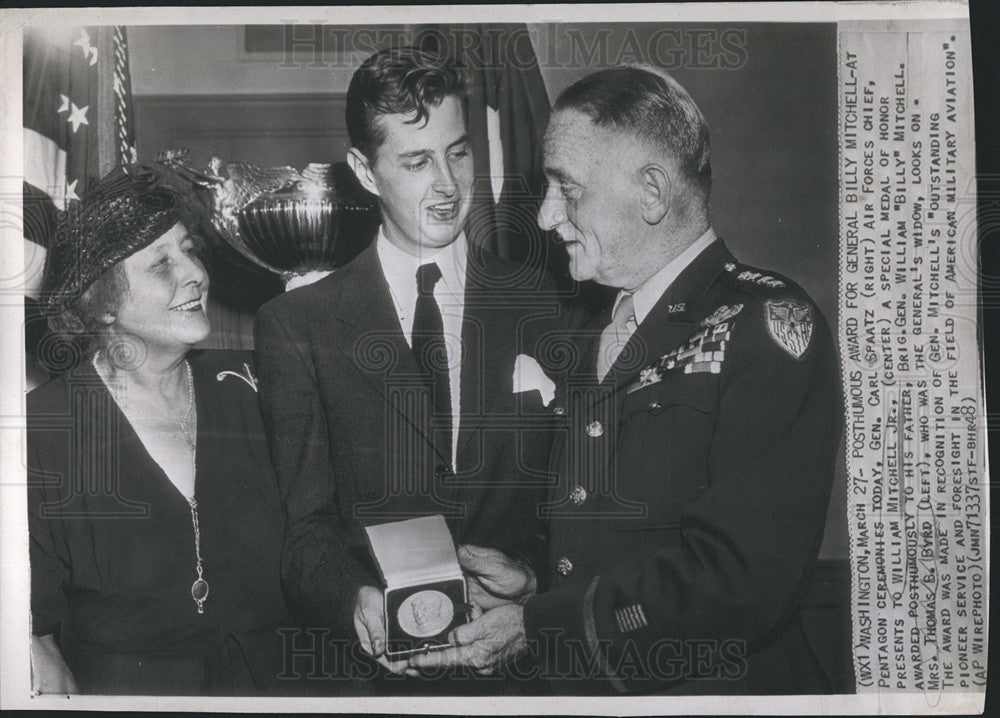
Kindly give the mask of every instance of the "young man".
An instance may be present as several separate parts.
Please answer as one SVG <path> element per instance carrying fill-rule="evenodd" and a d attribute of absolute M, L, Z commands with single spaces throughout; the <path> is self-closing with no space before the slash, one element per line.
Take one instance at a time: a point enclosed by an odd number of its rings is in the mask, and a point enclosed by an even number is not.
<path fill-rule="evenodd" d="M 568 400 L 568 430 L 553 452 L 560 465 L 560 487 L 544 514 L 550 518 L 550 569 L 545 589 L 524 602 L 498 606 L 455 632 L 459 647 L 416 657 L 410 662 L 424 670 L 458 663 L 486 670 L 533 648 L 544 676 L 564 680 L 557 692 L 822 693 L 831 689 L 804 636 L 799 607 L 821 544 L 841 424 L 836 352 L 825 320 L 805 292 L 788 279 L 740 265 L 710 227 L 707 208 L 711 182 L 707 125 L 698 107 L 680 84 L 657 70 L 630 67 L 602 70 L 568 87 L 556 101 L 544 144 L 549 188 L 537 221 L 558 233 L 566 245 L 574 279 L 594 281 L 620 290 L 613 309 L 596 320 L 582 342 L 580 380 L 594 387 Z"/>
<path fill-rule="evenodd" d="M 377 52 L 357 70 L 348 89 L 346 117 L 351 143 L 348 162 L 364 187 L 378 197 L 383 219 L 377 239 L 353 261 L 317 283 L 284 294 L 260 308 L 255 333 L 261 404 L 287 517 L 282 582 L 293 612 L 305 625 L 330 628 L 335 636 L 359 640 L 363 649 L 392 671 L 401 672 L 406 663 L 390 664 L 385 657 L 384 609 L 377 568 L 368 556 L 363 525 L 439 513 L 445 515 L 455 541 L 495 550 L 494 561 L 530 560 L 537 548 L 537 506 L 544 496 L 549 434 L 520 424 L 526 413 L 547 422 L 554 407 L 537 391 L 515 392 L 515 367 L 536 353 L 538 342 L 559 316 L 552 291 L 543 278 L 470 246 L 465 235 L 474 179 L 466 127 L 463 76 L 443 59 L 409 47 Z M 525 595 L 534 584 L 533 577 L 522 585 Z"/>

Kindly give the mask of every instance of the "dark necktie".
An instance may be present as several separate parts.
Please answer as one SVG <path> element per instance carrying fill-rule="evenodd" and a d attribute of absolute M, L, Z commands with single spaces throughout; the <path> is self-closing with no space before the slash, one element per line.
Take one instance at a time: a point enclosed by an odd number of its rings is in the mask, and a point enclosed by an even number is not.
<path fill-rule="evenodd" d="M 432 392 L 432 403 L 434 423 L 434 444 L 440 455 L 446 459 L 446 464 L 450 469 L 452 461 L 452 411 L 449 372 L 441 312 L 433 293 L 436 284 L 442 277 L 438 264 L 432 262 L 419 266 L 416 276 L 418 295 L 415 307 L 412 331 L 412 348 L 418 367 L 430 381 Z"/>

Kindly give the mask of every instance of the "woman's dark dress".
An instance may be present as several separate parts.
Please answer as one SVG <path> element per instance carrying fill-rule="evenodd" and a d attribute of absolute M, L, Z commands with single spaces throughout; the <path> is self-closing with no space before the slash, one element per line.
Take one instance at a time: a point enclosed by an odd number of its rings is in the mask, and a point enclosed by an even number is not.
<path fill-rule="evenodd" d="M 90 364 L 47 383 L 28 394 L 28 447 L 33 634 L 54 634 L 83 693 L 178 694 L 274 693 L 292 686 L 280 679 L 283 637 L 276 629 L 292 625 L 279 587 L 279 565 L 283 525 L 280 502 L 267 451 L 254 389 L 239 377 L 217 375 L 226 370 L 244 374 L 249 352 L 202 350 L 189 354 L 194 379 L 198 420 L 196 486 L 204 575 L 211 589 L 200 615 L 190 591 L 196 577 L 194 534 L 189 504 L 151 457 Z"/>

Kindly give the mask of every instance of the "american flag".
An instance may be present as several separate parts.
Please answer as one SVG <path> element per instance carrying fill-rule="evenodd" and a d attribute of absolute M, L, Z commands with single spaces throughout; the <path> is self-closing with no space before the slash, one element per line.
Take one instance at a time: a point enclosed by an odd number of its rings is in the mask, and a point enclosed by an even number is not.
<path fill-rule="evenodd" d="M 424 35 L 424 49 L 448 53 L 463 66 L 470 80 L 468 104 L 468 124 L 477 184 L 469 222 L 475 228 L 469 240 L 516 262 L 534 264 L 545 263 L 545 241 L 535 221 L 544 187 L 541 158 L 542 138 L 550 116 L 549 99 L 527 27 L 523 24 L 440 25 L 442 32 Z M 449 46 L 441 47 L 443 37 Z"/>
<path fill-rule="evenodd" d="M 45 251 L 59 212 L 84 195 L 89 186 L 116 165 L 135 162 L 135 142 L 126 32 L 121 26 L 102 27 L 29 28 L 25 31 L 23 47 L 24 225 L 27 296 L 36 297 L 41 281 Z"/>

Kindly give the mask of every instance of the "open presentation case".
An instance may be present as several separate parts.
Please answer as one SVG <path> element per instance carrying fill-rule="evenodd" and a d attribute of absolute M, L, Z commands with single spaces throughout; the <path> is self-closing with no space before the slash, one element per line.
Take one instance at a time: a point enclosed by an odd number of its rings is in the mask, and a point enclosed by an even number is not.
<path fill-rule="evenodd" d="M 459 565 L 453 539 L 444 519 L 440 514 L 365 527 L 369 544 L 384 579 L 386 650 L 389 659 L 397 659 L 418 651 L 442 649 L 449 646 L 448 634 L 453 628 L 470 620 L 466 582 Z"/>

